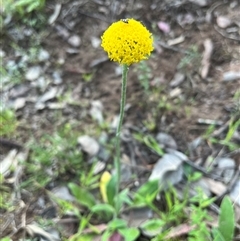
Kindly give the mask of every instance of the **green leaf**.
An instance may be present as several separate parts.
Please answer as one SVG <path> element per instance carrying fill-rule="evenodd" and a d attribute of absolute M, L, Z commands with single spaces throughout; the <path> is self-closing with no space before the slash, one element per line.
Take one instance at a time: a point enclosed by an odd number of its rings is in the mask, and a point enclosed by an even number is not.
<path fill-rule="evenodd" d="M 12 240 L 8 237 L 3 237 L 5 238 L 1 238 L 0 241 L 10 241 Z"/>
<path fill-rule="evenodd" d="M 124 237 L 124 241 L 133 241 L 137 239 L 140 234 L 140 231 L 136 228 L 126 228 L 122 229 L 119 229 L 118 232 Z"/>
<path fill-rule="evenodd" d="M 230 241 L 233 239 L 234 231 L 234 219 L 235 221 L 234 214 L 234 210 L 232 204 L 232 203 L 229 197 L 225 196 L 223 200 L 222 201 L 220 208 L 219 221 L 219 225 L 218 229 L 222 235 L 225 240 L 226 241 Z"/>
<path fill-rule="evenodd" d="M 213 236 L 214 236 L 214 240 L 212 241 L 226 241 L 223 237 L 219 230 L 216 228 L 212 230 Z"/>
<path fill-rule="evenodd" d="M 211 198 L 208 198 L 204 200 L 204 199 L 200 201 L 202 202 L 199 203 L 201 208 L 205 208 L 212 204 L 216 199 L 215 197 Z"/>
<path fill-rule="evenodd" d="M 146 136 L 143 138 L 144 142 L 148 147 L 152 149 L 158 154 L 161 156 L 165 155 L 164 154 L 164 151 L 162 149 L 159 145 L 159 144 L 152 136 L 148 135 L 149 136 Z"/>
<path fill-rule="evenodd" d="M 101 241 L 108 241 L 110 236 L 112 235 L 112 231 L 111 231 L 107 229 L 106 232 L 105 230 L 101 237 Z"/>
<path fill-rule="evenodd" d="M 121 207 L 124 203 L 130 205 L 132 204 L 132 200 L 130 198 L 128 194 L 129 194 L 129 189 L 127 188 L 123 190 L 119 193 L 118 198 L 117 196 L 120 205 Z"/>
<path fill-rule="evenodd" d="M 160 233 L 161 233 L 162 229 L 162 228 L 165 224 L 165 222 L 163 220 L 159 219 L 152 219 L 147 221 L 141 225 L 141 229 L 150 234 L 154 236 Z"/>
<path fill-rule="evenodd" d="M 116 175 L 113 175 L 108 183 L 106 188 L 108 189 L 106 190 L 108 203 L 113 206 L 114 206 L 114 199 L 116 195 L 116 190 L 117 180 Z"/>
<path fill-rule="evenodd" d="M 95 198 L 91 193 L 75 184 L 76 183 L 69 183 L 69 185 L 68 185 L 71 191 L 79 203 L 89 208 L 90 209 L 96 204 L 95 199 Z"/>
<path fill-rule="evenodd" d="M 159 190 L 158 180 L 152 180 L 147 182 L 140 187 L 134 195 L 133 201 L 134 205 L 139 205 L 137 206 L 146 205 L 150 203 L 148 202 L 152 202 L 155 198 Z"/>
<path fill-rule="evenodd" d="M 114 207 L 106 203 L 105 204 L 101 203 L 103 204 L 97 204 L 92 207 L 91 210 L 94 213 L 99 213 L 104 212 L 110 215 L 114 214 L 115 210 L 116 209 L 112 208 Z"/>
<path fill-rule="evenodd" d="M 119 219 L 113 219 L 112 221 L 108 223 L 108 228 L 114 230 L 118 230 L 124 228 L 128 227 L 127 226 L 127 222 L 125 220 Z"/>

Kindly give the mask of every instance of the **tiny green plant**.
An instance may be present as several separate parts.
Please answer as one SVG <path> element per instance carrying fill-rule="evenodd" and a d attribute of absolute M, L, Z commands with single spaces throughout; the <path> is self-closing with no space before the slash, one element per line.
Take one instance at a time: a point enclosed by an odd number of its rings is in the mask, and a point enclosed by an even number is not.
<path fill-rule="evenodd" d="M 22 185 L 27 186 L 33 181 L 37 183 L 41 186 L 45 186 L 52 178 L 54 179 L 63 174 L 67 172 L 70 172 L 78 174 L 84 166 L 82 160 L 83 158 L 82 153 L 76 146 L 77 142 L 76 138 L 75 133 L 71 132 L 66 133 L 63 129 L 62 131 L 58 131 L 51 135 L 43 135 L 38 144 L 34 139 L 30 141 L 28 145 L 31 150 L 31 154 L 29 159 L 27 163 L 23 163 L 26 165 L 26 172 L 28 176 L 28 180 L 22 183 Z M 46 171 L 52 163 L 55 167 L 52 173 L 52 176 L 46 176 Z M 37 173 L 38 173 L 37 177 L 33 176 L 32 177 L 32 173 Z M 90 185 L 88 179 L 85 181 Z M 72 135 L 68 133 L 73 133 Z"/>
<path fill-rule="evenodd" d="M 133 134 L 133 137 L 138 141 L 144 144 L 157 154 L 160 156 L 164 155 L 164 151 L 163 150 L 159 145 L 158 143 L 153 136 L 149 135 L 145 135 L 140 133 L 137 133 Z"/>
<path fill-rule="evenodd" d="M 138 74 L 138 79 L 146 94 L 150 93 L 149 92 L 150 87 L 149 83 L 151 78 L 152 78 L 152 75 L 151 70 L 147 64 L 146 60 L 141 62 L 136 66 L 136 71 Z"/>
<path fill-rule="evenodd" d="M 14 110 L 9 109 L 3 109 L 5 110 L 0 110 L 0 136 L 8 136 L 13 133 L 16 129 L 18 124 L 17 121 Z"/>
<path fill-rule="evenodd" d="M 234 209 L 231 201 L 229 197 L 227 196 L 225 196 L 221 203 L 220 210 L 218 225 L 218 228 L 214 229 L 213 232 L 214 237 L 214 241 L 232 241 L 233 239 L 235 226 L 234 221 L 235 220 L 234 215 Z"/>
<path fill-rule="evenodd" d="M 41 10 L 45 5 L 45 0 L 19 0 L 15 1 L 11 0 L 5 0 L 3 5 L 6 12 L 15 14 L 16 13 L 22 16 L 25 14 L 32 13 L 30 12 Z"/>
<path fill-rule="evenodd" d="M 189 69 L 190 70 L 196 71 L 199 66 L 201 58 L 201 55 L 199 54 L 198 47 L 195 45 L 191 45 L 189 49 L 186 54 L 181 60 L 177 67 L 182 71 L 185 73 L 187 73 Z"/>

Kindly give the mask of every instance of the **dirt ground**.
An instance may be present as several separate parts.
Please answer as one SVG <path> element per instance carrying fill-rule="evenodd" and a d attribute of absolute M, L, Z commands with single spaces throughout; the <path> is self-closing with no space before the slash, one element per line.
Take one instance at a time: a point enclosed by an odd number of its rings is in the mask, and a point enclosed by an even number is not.
<path fill-rule="evenodd" d="M 100 46 L 100 38 L 105 29 L 114 21 L 127 18 L 134 18 L 140 21 L 154 34 L 154 50 L 151 56 L 144 64 L 144 70 L 140 70 L 137 64 L 130 66 L 127 88 L 127 108 L 125 114 L 124 123 L 125 127 L 137 128 L 153 135 L 162 132 L 169 133 L 176 141 L 179 151 L 191 155 L 192 160 L 203 164 L 209 156 L 227 155 L 235 160 L 237 167 L 240 162 L 240 149 L 233 152 L 219 144 L 214 145 L 206 140 L 192 155 L 188 145 L 199 137 L 204 135 L 211 124 L 215 124 L 216 130 L 220 130 L 218 139 L 225 135 L 220 129 L 228 124 L 233 114 L 236 122 L 240 117 L 240 107 L 235 99 L 236 93 L 240 91 L 240 21 L 239 17 L 240 7 L 240 1 L 177 1 L 173 0 L 165 1 L 150 0 L 128 1 L 106 0 L 78 1 L 71 0 L 59 2 L 47 1 L 45 11 L 48 21 L 59 5 L 60 11 L 51 24 L 47 23 L 44 29 L 30 29 L 38 41 L 38 45 L 49 53 L 50 57 L 42 62 L 29 64 L 27 68 L 36 65 L 41 67 L 42 75 L 48 83 L 43 89 L 34 86 L 33 81 L 24 80 L 19 84 L 7 88 L 8 103 L 13 102 L 19 97 L 27 98 L 25 105 L 17 110 L 17 117 L 20 123 L 16 133 L 9 139 L 11 147 L 13 142 L 23 146 L 28 142 L 30 136 L 38 139 L 44 133 L 52 133 L 59 127 L 66 123 L 75 123 L 74 130 L 94 135 L 94 127 L 96 123 L 89 114 L 93 100 L 102 102 L 104 120 L 111 123 L 119 110 L 121 83 L 121 70 L 117 63 L 109 61 L 106 54 Z M 15 29 L 13 24 L 9 24 L 4 35 L 2 50 L 6 52 L 6 61 L 13 60 L 17 62 L 18 56 L 10 43 L 13 39 L 16 44 L 26 50 L 32 45 L 31 38 L 14 39 L 11 30 Z M 72 100 L 62 107 L 50 107 L 44 102 L 43 108 L 36 108 L 36 100 L 51 88 L 56 88 L 64 98 L 68 97 Z M 145 91 L 140 82 L 139 77 L 147 67 L 151 74 L 146 78 L 149 83 L 149 91 Z M 60 73 L 62 80 L 58 83 L 54 82 L 52 76 L 54 72 Z M 69 36 L 77 36 L 78 43 L 69 43 Z M 238 73 L 238 77 L 227 78 L 229 73 Z M 45 102 L 56 103 L 57 95 Z M 154 123 L 153 128 L 146 128 L 146 123 Z M 181 75 L 182 80 L 176 80 L 176 73 Z M 240 146 L 240 136 L 234 141 Z M 22 26 L 24 31 L 30 28 Z M 156 156 L 149 163 L 156 161 Z M 208 69 L 204 75 L 204 68 Z M 237 134 L 240 130 L 238 126 Z M 6 141 L 2 145 L 6 145 Z"/>
<path fill-rule="evenodd" d="M 167 130 L 176 140 L 181 150 L 186 151 L 187 143 L 192 141 L 205 131 L 206 127 L 199 125 L 198 119 L 207 119 L 226 122 L 233 110 L 233 96 L 240 87 L 239 78 L 235 81 L 223 81 L 223 74 L 229 71 L 239 71 L 239 35 L 227 34 L 225 30 L 218 27 L 216 23 L 216 18 L 222 15 L 236 21 L 240 7 L 237 1 L 222 2 L 218 1 L 202 7 L 190 2 L 158 1 L 143 1 L 123 3 L 117 1 L 107 2 L 96 2 L 92 1 L 85 4 L 70 2 L 65 5 L 62 11 L 67 13 L 62 13 L 54 25 L 66 27 L 73 21 L 74 27 L 70 28 L 70 32 L 81 36 L 81 42 L 79 53 L 71 55 L 65 52 L 70 45 L 59 36 L 53 25 L 50 29 L 49 34 L 43 42 L 44 47 L 49 50 L 56 61 L 62 58 L 66 62 L 61 66 L 65 86 L 71 86 L 74 90 L 75 100 L 81 103 L 86 99 L 91 102 L 91 100 L 99 100 L 103 103 L 104 113 L 107 118 L 111 118 L 118 113 L 120 96 L 121 76 L 115 73 L 118 65 L 105 59 L 106 54 L 102 51 L 101 47 L 93 48 L 91 42 L 94 37 L 99 38 L 112 20 L 116 20 L 133 17 L 140 20 L 152 31 L 155 41 L 155 50 L 147 63 L 151 70 L 150 85 L 160 87 L 155 96 L 146 97 L 138 79 L 138 73 L 134 70 L 138 66 L 131 66 L 128 79 L 127 102 L 130 106 L 125 116 L 125 123 L 129 122 L 133 125 L 141 127 L 144 120 L 155 119 L 156 125 L 154 132 Z M 182 52 L 188 50 L 192 46 L 196 46 L 199 52 L 199 56 L 190 60 L 181 71 L 185 76 L 184 81 L 175 87 L 170 84 L 178 69 L 178 65 L 185 56 Z M 210 66 L 208 75 L 203 79 L 200 74 L 202 67 L 201 63 L 204 50 L 204 42 L 209 38 L 213 45 L 213 51 L 209 61 Z M 159 110 L 153 114 L 154 110 L 162 96 L 174 107 L 172 111 Z M 171 48 L 166 48 L 161 44 L 180 36 L 184 36 L 184 40 Z M 158 21 L 164 21 L 170 25 L 171 31 L 164 34 L 157 26 Z M 80 76 L 85 73 L 94 73 L 91 83 L 84 83 Z M 171 97 L 169 93 L 176 87 L 180 89 L 179 95 Z M 82 109 L 77 111 L 79 116 Z"/>

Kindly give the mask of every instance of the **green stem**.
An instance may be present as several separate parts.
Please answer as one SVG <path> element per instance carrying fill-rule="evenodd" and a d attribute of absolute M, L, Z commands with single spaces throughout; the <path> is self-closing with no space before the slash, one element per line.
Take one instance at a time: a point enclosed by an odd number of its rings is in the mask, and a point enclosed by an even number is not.
<path fill-rule="evenodd" d="M 116 152 L 115 165 L 117 181 L 116 186 L 116 195 L 115 206 L 116 214 L 117 216 L 120 208 L 118 197 L 118 195 L 120 190 L 121 172 L 120 150 L 120 137 L 121 129 L 123 121 L 124 115 L 124 110 L 126 99 L 127 79 L 127 73 L 129 68 L 125 63 L 122 67 L 122 81 L 121 96 L 120 109 L 120 113 L 119 120 L 116 133 Z"/>

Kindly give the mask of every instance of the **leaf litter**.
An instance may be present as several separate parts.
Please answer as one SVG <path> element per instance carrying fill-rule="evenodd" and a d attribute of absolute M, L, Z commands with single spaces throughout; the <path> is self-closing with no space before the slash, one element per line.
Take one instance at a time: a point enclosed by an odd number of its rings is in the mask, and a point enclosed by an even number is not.
<path fill-rule="evenodd" d="M 169 184 L 183 188 L 186 184 L 186 167 L 201 173 L 206 177 L 199 179 L 205 183 L 196 182 L 197 187 L 204 186 L 206 193 L 218 198 L 229 194 L 234 204 L 240 206 L 239 185 L 239 142 L 236 138 L 234 144 L 238 147 L 233 151 L 222 143 L 215 145 L 211 137 L 221 140 L 226 137 L 229 125 L 224 126 L 231 117 L 232 113 L 223 109 L 231 102 L 236 90 L 240 88 L 239 81 L 239 70 L 231 68 L 233 60 L 222 54 L 227 52 L 231 58 L 238 46 L 237 40 L 239 36 L 230 27 L 239 28 L 234 17 L 234 7 L 229 3 L 228 13 L 223 6 L 210 6 L 207 1 L 189 1 L 192 3 L 178 3 L 191 14 L 182 18 L 182 13 L 177 11 L 177 3 L 164 1 L 156 6 L 150 1 L 147 5 L 156 11 L 151 15 L 144 17 L 143 22 L 154 23 L 161 29 L 157 32 L 161 39 L 161 49 L 148 61 L 154 76 L 161 78 L 164 88 L 158 95 L 150 97 L 147 105 L 145 93 L 141 90 L 136 74 L 130 72 L 130 80 L 128 84 L 128 98 L 129 106 L 126 110 L 125 128 L 129 130 L 130 136 L 134 133 L 152 134 L 164 152 L 161 156 L 153 147 L 137 141 L 133 138 L 122 138 L 122 151 L 125 170 L 130 170 L 126 175 L 130 187 L 136 191 L 149 178 L 158 179 L 160 184 L 167 188 Z M 105 22 L 97 22 L 98 16 L 90 14 L 92 6 L 88 4 L 84 5 L 79 17 L 73 17 L 81 4 L 74 1 L 61 5 L 57 5 L 51 9 L 53 15 L 49 19 L 50 36 L 42 41 L 44 48 L 35 56 L 39 63 L 26 62 L 25 82 L 13 85 L 7 82 L 2 91 L 11 96 L 6 103 L 13 99 L 20 123 L 23 119 L 37 140 L 43 132 L 52 132 L 60 120 L 54 117 L 53 110 L 63 110 L 62 121 L 66 123 L 76 121 L 81 132 L 85 130 L 87 134 L 76 137 L 84 153 L 91 157 L 97 157 L 104 148 L 93 135 L 92 126 L 97 122 L 100 126 L 106 121 L 115 126 L 112 121 L 116 116 L 119 104 L 120 78 L 113 63 L 109 63 L 98 45 L 99 36 L 106 26 Z M 0 231 L 10 233 L 13 238 L 22 227 L 32 236 L 42 236 L 50 240 L 55 240 L 53 232 L 42 229 L 32 220 L 39 215 L 36 208 L 36 198 L 23 198 L 29 195 L 28 190 L 24 189 L 19 192 L 18 188 L 22 180 L 27 181 L 24 172 L 26 157 L 16 163 L 24 170 L 16 169 L 15 160 L 17 153 L 11 140 L 4 141 L 0 139 L 3 170 L 4 182 L 10 184 L 13 193 L 22 199 L 22 205 L 16 206 L 11 214 L 4 216 L 7 228 Z M 142 221 L 137 212 L 145 214 L 145 221 L 153 219 L 151 209 L 141 210 L 125 211 L 125 219 L 137 223 L 136 227 L 140 227 Z M 48 189 L 59 196 L 64 195 L 68 200 L 72 199 L 67 187 L 52 184 L 60 179 L 50 182 Z M 180 237 L 189 233 L 193 227 L 185 223 L 168 233 L 168 238 Z M 19 53 L 4 48 L 6 66 L 16 66 L 15 59 L 19 58 Z M 8 24 L 6 29 L 11 37 L 21 46 L 25 35 Z M 19 134 L 8 138 L 25 145 L 28 139 L 27 128 L 20 125 Z M 79 103 L 78 108 L 70 101 L 57 102 L 69 90 L 75 92 L 74 101 Z M 101 18 L 111 13 L 103 1 L 95 2 Z M 216 23 L 220 29 L 214 28 L 204 19 L 206 11 L 208 7 Z M 98 70 L 97 77 L 90 82 L 84 80 L 83 74 L 91 73 L 94 67 Z M 198 50 L 202 55 L 193 59 L 188 49 L 191 44 L 198 46 Z M 176 86 L 178 90 L 174 97 L 166 100 L 171 102 L 171 107 L 166 107 L 163 96 L 167 96 Z M 145 120 L 152 120 L 156 118 L 155 132 L 151 133 L 147 127 Z M 43 194 L 45 201 L 41 211 L 46 210 L 51 201 Z M 119 12 L 127 15 L 128 9 L 126 4 L 122 3 Z M 113 158 L 109 155 L 99 168 L 103 172 L 108 161 Z M 217 132 L 206 134 L 211 125 L 218 126 Z M 37 122 L 48 129 L 36 129 Z M 201 35 L 195 32 L 192 24 L 195 23 Z M 201 70 L 193 64 L 194 61 L 201 63 Z M 13 218 L 19 218 L 18 225 L 14 225 Z M 144 11 L 145 2 L 137 6 Z M 31 118 L 33 107 L 37 110 L 33 113 L 37 118 Z M 206 162 L 211 159 L 216 160 L 208 166 Z M 136 179 L 131 181 L 131 176 L 134 172 Z M 24 210 L 25 204 L 33 209 Z M 69 225 L 77 220 L 68 219 Z M 181 107 L 177 106 L 179 100 L 183 101 Z M 153 109 L 160 108 L 155 116 Z M 184 60 L 181 64 L 182 68 L 177 69 L 177 65 Z M 75 89 L 80 80 L 81 88 Z M 110 130 L 107 134 L 109 139 L 112 134 Z M 235 131 L 239 134 L 239 125 Z M 185 153 L 191 152 L 189 158 Z M 225 40 L 230 48 L 224 45 Z M 38 81 L 44 83 L 37 86 Z M 201 141 L 193 142 L 201 137 Z M 105 10 L 101 11 L 100 4 Z M 164 8 L 171 11 L 164 12 Z M 71 52 L 68 45 L 72 45 Z M 184 35 L 187 30 L 189 35 Z M 236 10 L 240 7 L 236 4 Z M 50 80 L 44 82 L 50 76 Z M 189 143 L 193 143 L 189 149 Z M 198 15 L 194 14 L 197 9 Z"/>

